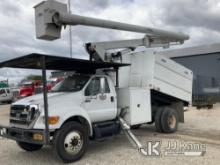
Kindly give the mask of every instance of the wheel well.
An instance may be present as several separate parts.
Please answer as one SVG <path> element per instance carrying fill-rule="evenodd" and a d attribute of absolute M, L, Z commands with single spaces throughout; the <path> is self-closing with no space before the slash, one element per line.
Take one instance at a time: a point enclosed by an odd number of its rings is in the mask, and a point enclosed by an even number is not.
<path fill-rule="evenodd" d="M 159 106 L 161 106 L 168 105 L 168 106 L 176 102 L 183 102 L 184 106 L 188 106 L 189 103 L 180 99 L 177 98 L 163 93 L 153 90 L 151 90 L 151 99 L 152 105 Z"/>
<path fill-rule="evenodd" d="M 173 108 L 178 114 L 179 120 L 180 122 L 184 122 L 184 113 L 183 108 L 184 106 L 188 106 L 188 102 L 183 101 L 179 99 L 162 93 L 154 90 L 152 90 L 151 93 L 152 110 L 152 117 L 154 120 L 154 117 L 158 108 L 158 107 L 162 107 L 167 106 Z"/>
<path fill-rule="evenodd" d="M 88 121 L 86 121 L 88 120 L 81 116 L 74 116 L 69 118 L 61 125 L 63 125 L 71 121 L 74 121 L 79 123 L 83 125 L 83 127 L 84 125 L 87 131 L 88 131 L 88 135 L 91 135 L 92 133 L 90 129 L 90 125 Z"/>

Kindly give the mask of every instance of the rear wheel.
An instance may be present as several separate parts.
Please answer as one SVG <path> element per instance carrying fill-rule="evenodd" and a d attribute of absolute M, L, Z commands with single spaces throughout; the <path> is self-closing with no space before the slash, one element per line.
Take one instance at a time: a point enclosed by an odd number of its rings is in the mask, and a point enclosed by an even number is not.
<path fill-rule="evenodd" d="M 74 122 L 69 122 L 64 125 L 61 128 L 55 135 L 54 137 L 53 144 L 55 154 L 65 163 L 68 163 L 73 162 L 78 160 L 83 156 L 87 149 L 89 141 L 88 136 L 88 131 L 80 123 Z"/>
<path fill-rule="evenodd" d="M 30 143 L 22 142 L 17 141 L 18 146 L 24 150 L 30 152 L 39 150 L 44 146 L 42 145 L 34 144 Z"/>
<path fill-rule="evenodd" d="M 178 127 L 178 123 L 179 121 L 178 116 L 175 110 L 169 107 L 165 107 L 161 115 L 161 124 L 163 132 L 167 133 L 171 133 L 176 132 L 176 131 Z"/>
<path fill-rule="evenodd" d="M 207 107 L 208 109 L 212 109 L 213 107 L 213 105 L 207 105 Z"/>
<path fill-rule="evenodd" d="M 162 132 L 163 132 L 161 121 L 161 116 L 163 109 L 161 106 L 160 109 L 159 107 L 156 111 L 155 118 L 155 125 L 156 131 L 161 133 Z"/>

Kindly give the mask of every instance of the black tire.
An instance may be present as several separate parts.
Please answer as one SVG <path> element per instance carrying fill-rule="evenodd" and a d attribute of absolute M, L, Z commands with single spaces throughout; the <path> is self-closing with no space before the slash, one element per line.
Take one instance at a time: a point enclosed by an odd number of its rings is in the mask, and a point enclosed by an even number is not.
<path fill-rule="evenodd" d="M 88 132 L 83 125 L 77 122 L 68 122 L 62 126 L 60 130 L 57 131 L 54 137 L 53 142 L 53 149 L 56 155 L 57 156 L 65 163 L 70 163 L 79 160 L 85 153 L 88 147 L 89 142 L 88 133 Z M 80 149 L 76 154 L 71 154 L 67 151 L 69 146 L 72 145 L 71 147 L 73 147 L 74 144 L 76 148 L 79 144 L 81 144 Z M 80 140 L 75 138 L 75 136 L 69 140 L 71 140 L 71 142 L 70 143 L 66 143 L 65 141 L 72 132 L 74 132 L 80 135 Z"/>
<path fill-rule="evenodd" d="M 154 124 L 155 120 L 154 122 L 154 118 L 153 121 L 145 123 L 149 125 L 150 125 Z"/>
<path fill-rule="evenodd" d="M 160 133 L 163 132 L 161 121 L 161 115 L 163 110 L 164 109 L 160 107 L 160 109 L 159 107 L 156 111 L 155 118 L 155 125 L 156 131 Z"/>
<path fill-rule="evenodd" d="M 133 125 L 132 124 L 131 129 L 139 129 L 141 126 L 141 124 L 136 124 L 138 125 Z"/>
<path fill-rule="evenodd" d="M 213 105 L 207 105 L 208 110 L 209 109 L 213 109 Z"/>
<path fill-rule="evenodd" d="M 31 152 L 39 150 L 44 146 L 42 145 L 34 144 L 30 143 L 22 142 L 17 141 L 17 145 L 22 149 L 26 151 Z"/>
<path fill-rule="evenodd" d="M 6 102 L 9 104 L 12 104 L 13 101 L 11 100 Z"/>
<path fill-rule="evenodd" d="M 161 115 L 161 121 L 162 129 L 164 133 L 171 133 L 176 132 L 176 131 L 178 127 L 179 120 L 177 112 L 173 109 L 169 107 L 165 107 Z"/>

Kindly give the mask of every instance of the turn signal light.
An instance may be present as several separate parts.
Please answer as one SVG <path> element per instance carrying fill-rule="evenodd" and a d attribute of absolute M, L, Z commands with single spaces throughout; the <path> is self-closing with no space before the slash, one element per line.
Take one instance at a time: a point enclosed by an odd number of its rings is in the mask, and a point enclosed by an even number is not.
<path fill-rule="evenodd" d="M 36 133 L 34 134 L 33 135 L 33 140 L 38 141 L 43 141 L 44 140 L 44 136 L 42 134 Z"/>
<path fill-rule="evenodd" d="M 52 117 L 48 117 L 48 124 L 50 125 L 54 125 L 58 123 L 59 121 L 59 117 L 57 116 L 50 116 Z"/>

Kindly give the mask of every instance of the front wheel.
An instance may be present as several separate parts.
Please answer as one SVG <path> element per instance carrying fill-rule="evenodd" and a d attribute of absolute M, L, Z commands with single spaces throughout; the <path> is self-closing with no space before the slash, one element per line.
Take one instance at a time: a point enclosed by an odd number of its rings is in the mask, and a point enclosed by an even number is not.
<path fill-rule="evenodd" d="M 29 152 L 40 150 L 43 146 L 43 145 L 34 144 L 30 143 L 22 142 L 17 141 L 18 146 L 22 149 Z"/>
<path fill-rule="evenodd" d="M 64 124 L 58 132 L 57 131 L 54 137 L 53 144 L 55 154 L 65 163 L 70 163 L 79 160 L 85 153 L 87 149 L 89 141 L 88 135 L 87 131 L 88 132 L 82 124 L 75 122 L 69 122 L 65 124 Z"/>

